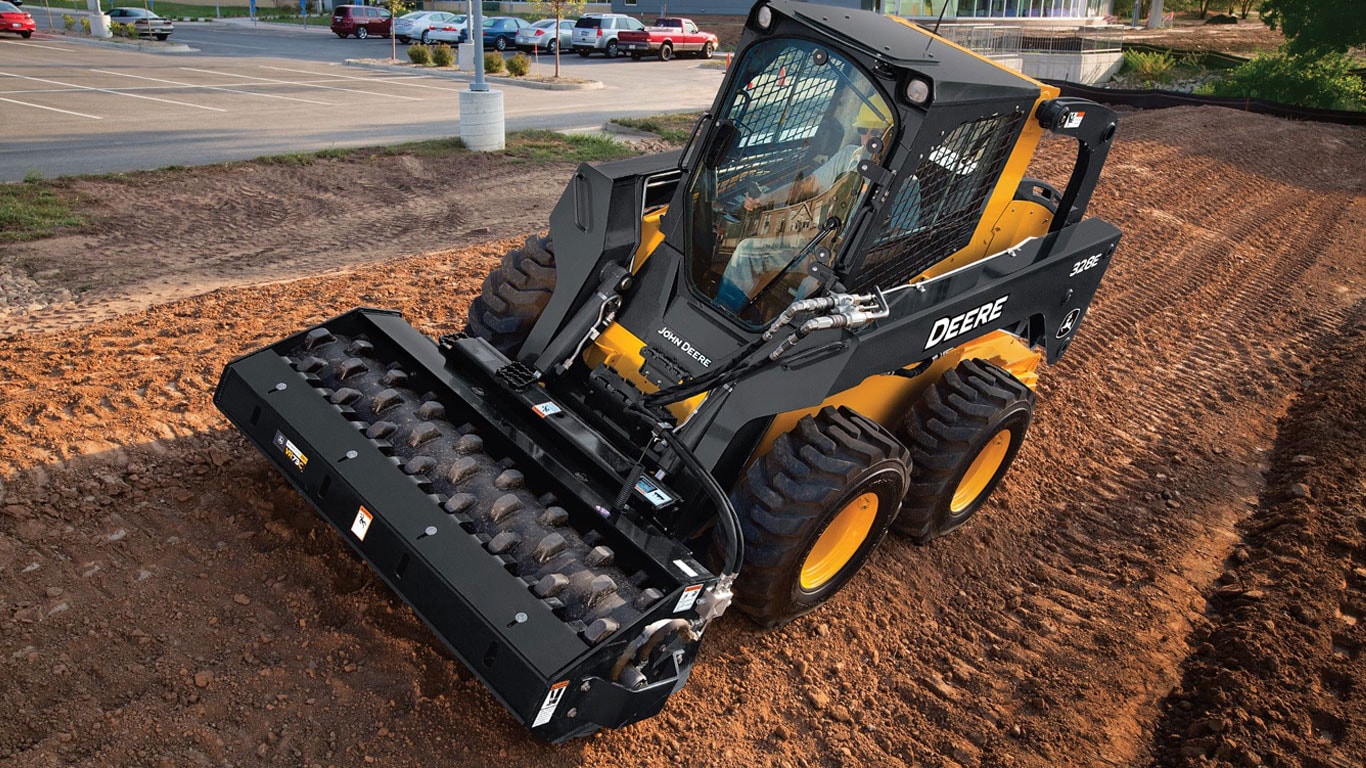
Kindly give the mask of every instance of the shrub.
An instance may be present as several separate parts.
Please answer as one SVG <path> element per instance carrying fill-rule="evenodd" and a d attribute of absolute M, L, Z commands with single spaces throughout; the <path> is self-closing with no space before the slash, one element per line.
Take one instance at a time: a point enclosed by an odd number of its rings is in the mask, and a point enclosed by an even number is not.
<path fill-rule="evenodd" d="M 515 55 L 506 61 L 506 66 L 509 74 L 514 77 L 520 77 L 524 76 L 529 72 L 530 66 L 530 60 L 525 53 L 520 52 Z"/>
<path fill-rule="evenodd" d="M 64 14 L 62 17 L 64 27 L 67 32 L 71 31 L 74 27 L 76 23 L 76 19 L 72 16 L 68 14 Z"/>
<path fill-rule="evenodd" d="M 497 74 L 504 71 L 505 61 L 501 53 L 494 52 L 486 52 L 484 55 L 484 68 L 487 74 Z"/>
<path fill-rule="evenodd" d="M 80 23 L 83 33 L 87 35 L 91 34 L 90 18 L 86 17 L 81 17 Z"/>
<path fill-rule="evenodd" d="M 1273 54 L 1261 55 L 1235 69 L 1225 77 L 1200 90 L 1204 95 L 1258 99 L 1279 103 L 1314 108 L 1353 111 L 1366 110 L 1366 85 L 1352 73 L 1353 62 L 1344 55 L 1335 53 L 1317 57 L 1307 55 L 1291 56 L 1282 50 Z"/>
<path fill-rule="evenodd" d="M 131 23 L 114 22 L 111 26 L 111 31 L 114 36 L 124 37 L 131 39 L 137 39 L 138 35 L 137 29 L 135 25 Z"/>
<path fill-rule="evenodd" d="M 432 62 L 432 53 L 427 45 L 410 45 L 407 50 L 407 55 L 412 63 L 420 65 L 426 65 Z"/>
<path fill-rule="evenodd" d="M 448 67 L 453 65 L 455 60 L 455 55 L 453 49 L 448 45 L 444 43 L 440 43 L 431 49 L 431 61 L 435 66 L 444 67 Z"/>
<path fill-rule="evenodd" d="M 1134 50 L 1125 50 L 1123 54 L 1125 71 L 1132 72 L 1141 79 L 1148 82 L 1165 82 L 1169 79 L 1171 70 L 1176 64 L 1175 60 L 1168 52 L 1149 52 Z"/>

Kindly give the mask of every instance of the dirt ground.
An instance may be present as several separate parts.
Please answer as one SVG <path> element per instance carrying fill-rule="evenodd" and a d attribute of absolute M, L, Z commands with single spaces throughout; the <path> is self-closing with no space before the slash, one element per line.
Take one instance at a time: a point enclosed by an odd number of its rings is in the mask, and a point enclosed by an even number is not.
<path fill-rule="evenodd" d="M 531 738 L 225 422 L 210 399 L 226 360 L 357 305 L 396 307 L 428 335 L 457 329 L 483 276 L 519 237 L 541 228 L 572 167 L 518 165 L 504 158 L 332 160 L 66 181 L 93 216 L 86 229 L 0 251 L 0 589 L 0 766 L 1039 766 L 1366 766 L 1366 379 L 1366 130 L 1286 121 L 1209 107 L 1126 114 L 1090 212 L 1118 224 L 1126 235 L 1070 355 L 1044 372 L 1032 435 L 992 504 L 962 531 L 924 548 L 889 537 L 863 574 L 818 613 L 773 632 L 729 614 L 710 631 L 691 680 L 658 718 L 555 748 Z M 1065 163 L 1061 146 L 1050 146 L 1038 163 L 1045 175 Z"/>

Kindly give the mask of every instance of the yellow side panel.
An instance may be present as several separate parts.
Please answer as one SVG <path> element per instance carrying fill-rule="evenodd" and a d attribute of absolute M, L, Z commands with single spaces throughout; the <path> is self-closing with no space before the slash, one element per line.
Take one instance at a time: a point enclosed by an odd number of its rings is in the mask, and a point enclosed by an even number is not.
<path fill-rule="evenodd" d="M 913 378 L 891 374 L 872 376 L 856 386 L 829 398 L 816 407 L 778 414 L 755 452 L 754 457 L 765 455 L 778 436 L 791 430 L 803 416 L 812 415 L 827 406 L 846 406 L 877 422 L 890 431 L 896 431 L 913 404 L 929 386 L 965 359 L 980 359 L 988 361 L 1008 371 L 1028 387 L 1034 390 L 1038 380 L 1037 369 L 1044 357 L 1042 350 L 1030 349 L 1021 338 L 1003 331 L 994 331 L 951 350 L 937 358 L 930 367 Z"/>
<path fill-rule="evenodd" d="M 613 323 L 584 351 L 583 358 L 590 369 L 604 363 L 645 393 L 656 392 L 659 388 L 639 373 L 643 362 L 642 350 L 645 343 L 619 324 Z M 706 394 L 702 394 L 669 406 L 670 413 L 681 422 L 701 403 Z"/>
<path fill-rule="evenodd" d="M 661 221 L 668 207 L 663 207 L 646 214 L 642 217 L 641 234 L 641 241 L 634 256 L 631 270 L 634 274 L 664 239 L 664 235 L 661 231 Z"/>

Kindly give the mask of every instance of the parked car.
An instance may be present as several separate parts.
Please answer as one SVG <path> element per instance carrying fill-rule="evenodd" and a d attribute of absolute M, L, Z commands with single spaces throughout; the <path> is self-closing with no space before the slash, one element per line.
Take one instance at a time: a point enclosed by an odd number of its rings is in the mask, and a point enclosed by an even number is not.
<path fill-rule="evenodd" d="M 0 0 L 0 31 L 19 34 L 23 38 L 30 38 L 36 28 L 35 21 L 29 13 L 19 8 L 13 3 Z"/>
<path fill-rule="evenodd" d="M 595 52 L 600 52 L 612 59 L 621 54 L 617 37 L 620 30 L 644 30 L 644 25 L 635 18 L 622 14 L 585 14 L 576 22 L 572 40 L 573 50 L 582 57 L 586 57 Z"/>
<path fill-rule="evenodd" d="M 554 54 L 557 49 L 562 49 L 566 46 L 572 46 L 572 34 L 576 20 L 568 19 L 559 21 L 559 33 L 555 35 L 556 20 L 552 18 L 539 20 L 528 27 L 518 31 L 515 43 L 519 51 L 534 52 L 543 50 L 548 54 Z"/>
<path fill-rule="evenodd" d="M 643 31 L 623 30 L 619 33 L 619 47 L 635 60 L 640 60 L 645 54 L 656 55 L 662 61 L 668 61 L 676 54 L 688 54 L 710 59 L 718 44 L 717 36 L 709 32 L 701 31 L 690 18 L 658 18 L 654 24 Z"/>
<path fill-rule="evenodd" d="M 486 18 L 483 23 L 483 44 L 486 51 L 491 48 L 500 51 L 506 50 L 514 45 L 517 33 L 530 25 L 526 20 L 515 17 L 496 17 Z"/>
<path fill-rule="evenodd" d="M 353 5 L 339 5 L 334 8 L 330 29 L 339 37 L 344 38 L 352 34 L 359 39 L 364 39 L 374 35 L 387 36 L 391 35 L 392 15 L 387 9 L 369 6 Z"/>
<path fill-rule="evenodd" d="M 111 23 L 118 23 L 133 24 L 139 37 L 154 37 L 158 40 L 165 40 L 175 31 L 172 21 L 166 19 L 147 9 L 135 7 L 115 7 L 105 12 Z"/>
<path fill-rule="evenodd" d="M 453 46 L 470 41 L 468 29 L 469 25 L 469 18 L 463 14 L 455 14 L 452 18 L 429 28 L 425 42 L 430 44 L 443 43 Z"/>
<path fill-rule="evenodd" d="M 403 15 L 394 20 L 393 27 L 393 33 L 399 42 L 407 44 L 415 39 L 424 44 L 429 43 L 429 32 L 431 28 L 456 19 L 464 20 L 462 15 L 444 11 L 415 11 Z"/>

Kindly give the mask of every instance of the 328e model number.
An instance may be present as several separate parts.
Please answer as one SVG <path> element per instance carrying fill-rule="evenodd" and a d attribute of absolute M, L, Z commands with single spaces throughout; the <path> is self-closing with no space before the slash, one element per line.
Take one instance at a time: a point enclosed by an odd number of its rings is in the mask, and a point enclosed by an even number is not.
<path fill-rule="evenodd" d="M 1075 276 L 1098 265 L 1102 257 L 1102 254 L 1097 254 L 1081 260 L 1075 263 L 1068 277 Z"/>

